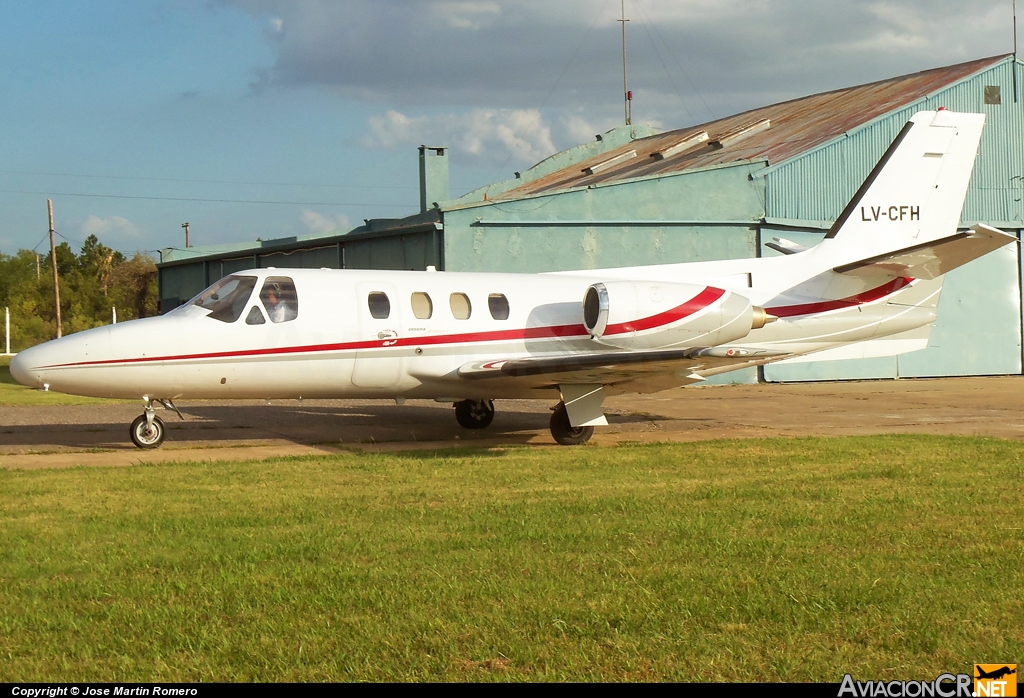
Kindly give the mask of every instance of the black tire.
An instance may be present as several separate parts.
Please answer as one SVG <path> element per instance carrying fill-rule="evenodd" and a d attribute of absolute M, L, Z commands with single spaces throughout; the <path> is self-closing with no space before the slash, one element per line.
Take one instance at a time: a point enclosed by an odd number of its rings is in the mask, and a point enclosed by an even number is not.
<path fill-rule="evenodd" d="M 163 443 L 165 436 L 165 428 L 162 420 L 158 417 L 154 417 L 151 426 L 147 423 L 146 415 L 144 414 L 136 418 L 133 422 L 130 428 L 130 434 L 132 442 L 139 448 L 146 449 L 158 448 Z"/>
<path fill-rule="evenodd" d="M 583 427 L 572 427 L 564 403 L 560 402 L 553 412 L 550 421 L 550 431 L 557 443 L 568 446 L 584 444 L 592 437 L 594 430 L 593 426 Z"/>
<path fill-rule="evenodd" d="M 490 425 L 494 417 L 495 412 L 492 400 L 465 400 L 455 404 L 455 412 L 458 423 L 466 429 L 483 429 Z"/>

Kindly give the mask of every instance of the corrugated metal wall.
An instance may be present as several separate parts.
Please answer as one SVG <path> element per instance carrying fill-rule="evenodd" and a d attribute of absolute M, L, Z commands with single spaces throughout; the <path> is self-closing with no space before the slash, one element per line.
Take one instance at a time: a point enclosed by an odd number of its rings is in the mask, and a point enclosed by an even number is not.
<path fill-rule="evenodd" d="M 915 112 L 943 107 L 957 111 L 986 113 L 986 125 L 963 213 L 963 221 L 974 222 L 979 220 L 1005 223 L 1024 220 L 1024 206 L 1021 202 L 1024 183 L 1024 93 L 1014 103 L 1013 61 L 1009 59 L 973 77 L 950 86 L 922 101 L 900 110 L 849 134 L 845 138 L 809 152 L 791 161 L 769 169 L 766 174 L 766 217 L 805 220 L 834 220 L 903 126 Z M 989 85 L 1000 87 L 1001 105 L 984 104 L 984 88 Z M 1018 83 L 1022 77 L 1017 63 Z"/>
<path fill-rule="evenodd" d="M 280 268 L 415 269 L 425 269 L 429 264 L 443 269 L 443 236 L 438 230 L 358 239 L 330 245 L 271 252 L 250 254 L 222 259 L 210 259 L 189 263 L 159 267 L 160 297 L 160 312 L 167 312 L 198 293 L 224 276 L 247 269 L 275 267 Z"/>
<path fill-rule="evenodd" d="M 748 257 L 757 255 L 756 226 L 764 211 L 764 180 L 749 177 L 760 165 L 745 163 L 667 176 L 608 184 L 508 201 L 499 201 L 446 210 L 444 216 L 446 269 L 453 271 L 539 272 Z"/>
<path fill-rule="evenodd" d="M 916 111 L 945 107 L 951 110 L 986 113 L 986 124 L 962 216 L 964 223 L 988 222 L 1017 233 L 1024 217 L 1024 106 L 1020 66 L 1010 58 L 977 75 L 943 89 L 920 102 L 889 115 L 841 139 L 767 171 L 766 176 L 766 213 L 767 217 L 809 220 L 834 220 L 904 124 Z M 947 274 L 928 349 L 901 357 L 769 366 L 764 369 L 765 380 L 782 381 L 972 375 L 1014 374 L 1022 372 L 1021 270 L 1018 250 L 1013 245 Z M 1001 104 L 985 104 L 985 86 L 999 86 Z M 1014 101 L 1014 70 L 1018 70 L 1017 101 Z"/>

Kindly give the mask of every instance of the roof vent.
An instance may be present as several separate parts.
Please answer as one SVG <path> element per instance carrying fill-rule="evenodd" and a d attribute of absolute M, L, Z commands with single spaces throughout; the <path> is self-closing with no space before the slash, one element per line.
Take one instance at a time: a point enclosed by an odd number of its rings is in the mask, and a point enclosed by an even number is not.
<path fill-rule="evenodd" d="M 620 154 L 616 156 L 588 167 L 581 170 L 584 174 L 592 175 L 603 171 L 628 160 L 636 157 L 636 150 L 635 149 Z"/>
<path fill-rule="evenodd" d="M 650 157 L 657 161 L 663 160 L 693 148 L 707 141 L 709 137 L 706 131 L 702 130 L 701 131 L 688 134 L 668 147 L 658 151 L 651 153 Z"/>
<path fill-rule="evenodd" d="M 711 141 L 711 146 L 717 148 L 723 148 L 747 137 L 766 130 L 770 127 L 770 119 L 762 119 L 762 120 L 744 125 L 738 128 L 728 132 Z"/>

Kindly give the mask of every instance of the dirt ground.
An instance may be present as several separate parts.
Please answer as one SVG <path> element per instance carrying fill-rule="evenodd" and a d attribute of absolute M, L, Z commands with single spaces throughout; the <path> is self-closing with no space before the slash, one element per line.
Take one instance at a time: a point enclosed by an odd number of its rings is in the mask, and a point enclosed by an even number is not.
<path fill-rule="evenodd" d="M 457 426 L 451 405 L 412 400 L 400 406 L 391 401 L 306 401 L 189 402 L 179 405 L 185 420 L 170 412 L 160 412 L 168 430 L 164 447 L 149 452 L 134 448 L 128 437 L 128 424 L 142 412 L 141 404 L 50 407 L 0 407 L 0 468 L 32 468 L 126 465 L 183 460 L 218 461 L 337 452 L 341 450 L 395 450 L 526 444 L 555 447 L 547 427 L 551 405 L 538 401 L 497 401 L 495 422 L 485 431 L 468 431 Z M 606 405 L 610 426 L 597 429 L 592 443 L 604 445 L 626 442 L 683 441 L 722 438 L 762 438 L 781 436 L 928 433 L 1024 438 L 1024 376 L 693 387 L 650 395 L 609 398 Z"/>

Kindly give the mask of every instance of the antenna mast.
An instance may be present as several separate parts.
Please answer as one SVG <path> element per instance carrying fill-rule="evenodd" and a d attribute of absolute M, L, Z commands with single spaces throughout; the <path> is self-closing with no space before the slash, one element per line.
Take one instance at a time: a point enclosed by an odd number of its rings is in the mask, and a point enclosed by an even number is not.
<path fill-rule="evenodd" d="M 625 27 L 625 23 L 629 21 L 624 15 L 624 0 L 620 1 L 621 17 L 620 21 L 622 28 L 622 48 L 623 70 L 624 109 L 626 125 L 631 125 L 631 103 L 632 95 L 628 88 L 627 81 L 626 41 Z"/>

